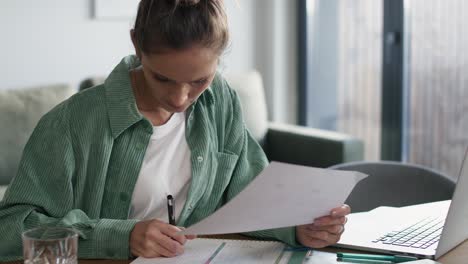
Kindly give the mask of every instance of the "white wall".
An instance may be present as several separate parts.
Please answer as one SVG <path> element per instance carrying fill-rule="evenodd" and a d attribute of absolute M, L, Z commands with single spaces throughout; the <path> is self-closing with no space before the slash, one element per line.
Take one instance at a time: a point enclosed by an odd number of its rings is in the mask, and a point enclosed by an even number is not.
<path fill-rule="evenodd" d="M 255 15 L 256 19 L 255 46 L 255 67 L 259 70 L 263 77 L 268 106 L 269 119 L 278 122 L 297 124 L 297 66 L 298 62 L 297 57 L 297 8 L 296 1 L 282 0 L 255 0 Z"/>
<path fill-rule="evenodd" d="M 3 63 L 0 65 L 1 81 L 0 89 L 17 88 L 42 84 L 59 83 L 69 83 L 75 86 L 84 78 L 91 75 L 99 75 L 109 72 L 116 63 L 124 56 L 132 51 L 131 43 L 129 37 L 130 20 L 101 21 L 91 19 L 91 0 L 70 0 L 66 1 L 54 0 L 15 0 L 15 1 L 0 1 L 0 31 L 3 35 L 0 45 L 0 51 Z"/>
<path fill-rule="evenodd" d="M 121 58 L 133 52 L 129 35 L 129 31 L 133 23 L 133 18 L 98 20 L 91 18 L 93 0 L 14 0 L 14 1 L 0 1 L 0 31 L 2 35 L 0 43 L 0 51 L 2 62 L 0 66 L 0 89 L 13 89 L 52 83 L 68 83 L 76 87 L 80 81 L 89 76 L 108 74 Z M 253 69 L 253 32 L 252 25 L 253 15 L 252 0 L 241 0 L 239 9 L 234 1 L 226 1 L 232 32 L 233 44 L 224 59 L 224 70 L 230 72 L 238 72 Z"/>
<path fill-rule="evenodd" d="M 255 15 L 255 11 L 254 6 L 255 0 L 224 0 L 230 28 L 231 42 L 223 58 L 221 69 L 225 72 L 240 73 L 254 69 L 254 57 L 255 49 L 254 51 Z"/>
<path fill-rule="evenodd" d="M 0 57 L 3 62 L 0 66 L 0 89 L 14 89 L 54 83 L 67 83 L 77 87 L 80 81 L 89 76 L 100 76 L 108 74 L 121 58 L 134 52 L 128 35 L 133 23 L 133 18 L 108 20 L 91 18 L 93 0 L 13 0 L 9 1 L 0 1 L 0 31 L 2 35 L 0 43 Z M 294 14 L 295 10 L 294 1 L 276 0 L 225 0 L 231 31 L 231 45 L 223 59 L 222 68 L 223 72 L 236 73 L 258 69 L 263 76 L 269 108 L 269 116 L 271 120 L 294 123 L 296 119 L 296 75 Z"/>

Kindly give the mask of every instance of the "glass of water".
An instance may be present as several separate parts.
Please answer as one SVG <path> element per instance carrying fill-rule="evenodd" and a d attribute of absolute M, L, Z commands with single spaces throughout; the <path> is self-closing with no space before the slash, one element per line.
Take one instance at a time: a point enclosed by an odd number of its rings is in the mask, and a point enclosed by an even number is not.
<path fill-rule="evenodd" d="M 71 229 L 54 227 L 39 227 L 26 231 L 22 234 L 24 262 L 26 264 L 77 264 L 78 242 L 78 236 L 76 232 Z"/>

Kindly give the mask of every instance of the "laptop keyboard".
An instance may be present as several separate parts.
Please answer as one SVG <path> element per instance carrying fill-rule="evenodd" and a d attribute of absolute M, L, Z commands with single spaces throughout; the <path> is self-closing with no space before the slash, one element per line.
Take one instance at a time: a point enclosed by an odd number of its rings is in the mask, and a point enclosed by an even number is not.
<path fill-rule="evenodd" d="M 393 231 L 371 242 L 380 243 L 393 245 L 407 247 L 426 249 L 439 241 L 445 219 L 445 217 L 430 217 L 416 223 L 410 226 L 397 231 Z"/>

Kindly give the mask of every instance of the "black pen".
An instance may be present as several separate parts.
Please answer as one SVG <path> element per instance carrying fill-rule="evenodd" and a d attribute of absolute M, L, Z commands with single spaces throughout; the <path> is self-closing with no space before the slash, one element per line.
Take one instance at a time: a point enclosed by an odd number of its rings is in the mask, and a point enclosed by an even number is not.
<path fill-rule="evenodd" d="M 167 198 L 167 204 L 168 212 L 169 224 L 174 225 L 176 225 L 175 218 L 174 209 L 175 205 L 174 204 L 174 200 L 172 195 L 168 195 Z"/>

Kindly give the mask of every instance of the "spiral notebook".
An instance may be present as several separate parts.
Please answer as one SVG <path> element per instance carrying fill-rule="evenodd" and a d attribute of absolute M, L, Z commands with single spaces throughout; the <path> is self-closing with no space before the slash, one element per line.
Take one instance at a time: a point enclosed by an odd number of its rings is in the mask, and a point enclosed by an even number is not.
<path fill-rule="evenodd" d="M 188 241 L 185 245 L 185 253 L 179 256 L 171 258 L 158 258 L 148 259 L 140 257 L 130 263 L 133 264 L 191 264 L 210 264 L 225 263 L 248 264 L 288 264 L 293 252 L 285 250 L 285 244 L 279 242 L 269 241 L 243 240 L 208 239 L 200 238 Z"/>

